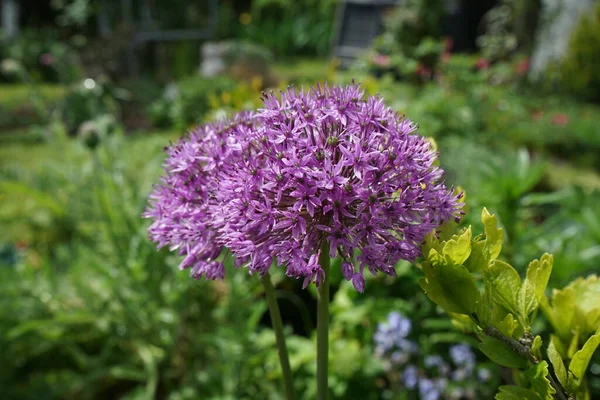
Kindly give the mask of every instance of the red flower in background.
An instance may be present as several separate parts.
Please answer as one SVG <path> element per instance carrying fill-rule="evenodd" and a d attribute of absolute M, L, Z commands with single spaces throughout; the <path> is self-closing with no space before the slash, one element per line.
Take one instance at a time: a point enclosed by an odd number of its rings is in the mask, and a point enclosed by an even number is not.
<path fill-rule="evenodd" d="M 454 41 L 451 37 L 446 37 L 444 40 L 444 49 L 440 57 L 440 59 L 443 63 L 447 63 L 450 59 L 452 54 L 452 50 L 454 45 Z"/>
<path fill-rule="evenodd" d="M 432 74 L 432 69 L 428 67 L 421 63 L 419 63 L 416 70 L 416 74 L 421 78 L 425 80 L 429 80 L 431 78 Z"/>
<path fill-rule="evenodd" d="M 525 58 L 521 60 L 516 64 L 516 71 L 519 76 L 524 76 L 527 74 L 530 65 L 529 58 Z"/>
<path fill-rule="evenodd" d="M 453 38 L 449 37 L 446 37 L 444 40 L 444 52 L 447 53 L 451 53 L 452 50 L 454 45 L 454 41 Z"/>
<path fill-rule="evenodd" d="M 569 121 L 569 119 L 568 115 L 564 113 L 560 113 L 553 116 L 551 121 L 553 125 L 563 126 L 567 125 Z"/>
<path fill-rule="evenodd" d="M 490 67 L 490 63 L 488 59 L 484 58 L 481 58 L 476 62 L 475 67 L 480 70 L 485 70 L 489 68 Z"/>

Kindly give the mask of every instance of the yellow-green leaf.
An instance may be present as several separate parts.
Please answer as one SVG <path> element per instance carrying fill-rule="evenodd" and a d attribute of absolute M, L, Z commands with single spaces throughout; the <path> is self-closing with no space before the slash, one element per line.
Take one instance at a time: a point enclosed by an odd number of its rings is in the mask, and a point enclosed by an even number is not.
<path fill-rule="evenodd" d="M 451 263 L 455 265 L 463 265 L 469 256 L 471 252 L 471 242 L 472 234 L 471 227 L 468 227 L 462 234 L 453 236 L 450 240 L 446 242 L 443 248 L 443 253 L 446 259 Z"/>
<path fill-rule="evenodd" d="M 576 302 L 574 293 L 572 289 L 568 288 L 563 290 L 553 290 L 552 304 L 551 307 L 545 307 L 544 311 L 558 335 L 564 342 L 569 343 L 571 336 L 571 326 L 575 313 Z"/>
<path fill-rule="evenodd" d="M 538 308 L 538 301 L 536 297 L 535 288 L 531 282 L 527 278 L 523 283 L 518 293 L 517 300 L 517 304 L 519 313 L 523 320 L 527 320 L 528 315 L 534 311 Z"/>
<path fill-rule="evenodd" d="M 577 325 L 573 331 L 571 341 L 567 350 L 567 355 L 568 359 L 572 359 L 575 353 L 577 352 L 578 348 L 580 333 L 580 327 L 578 326 Z"/>
<path fill-rule="evenodd" d="M 430 252 L 429 260 L 421 264 L 425 277 L 421 279 L 420 284 L 428 297 L 446 311 L 469 315 L 472 314 L 480 300 L 480 294 L 473 277 L 464 266 L 444 264 L 444 261 L 433 248 Z"/>
<path fill-rule="evenodd" d="M 554 338 L 551 337 L 549 345 L 547 351 L 548 357 L 553 367 L 555 374 L 563 388 L 567 388 L 567 374 L 565 366 L 563 361 L 558 351 L 557 351 Z"/>
<path fill-rule="evenodd" d="M 540 260 L 534 260 L 529 264 L 526 276 L 526 281 L 530 282 L 531 286 L 533 287 L 536 299 L 538 302 L 542 299 L 552 271 L 553 261 L 553 256 L 547 253 L 545 253 Z"/>
<path fill-rule="evenodd" d="M 553 395 L 557 392 L 551 384 L 547 377 L 549 372 L 548 369 L 548 365 L 546 361 L 541 361 L 541 362 L 533 366 L 526 371 L 525 375 L 531 383 L 533 391 L 539 395 L 543 400 L 552 400 L 554 399 Z"/>
<path fill-rule="evenodd" d="M 573 387 L 579 387 L 584 376 L 590 361 L 594 353 L 600 344 L 600 332 L 599 332 L 589 338 L 584 345 L 583 348 L 575 353 L 569 365 L 569 371 L 572 375 L 572 379 L 569 380 Z"/>
<path fill-rule="evenodd" d="M 491 360 L 499 365 L 511 368 L 524 368 L 527 364 L 527 360 L 512 350 L 503 342 L 497 339 L 486 336 L 484 336 L 481 343 L 479 345 L 480 350 Z"/>
<path fill-rule="evenodd" d="M 499 387 L 499 393 L 495 397 L 496 400 L 542 400 L 540 396 L 528 389 L 522 387 L 510 385 L 505 385 Z"/>
<path fill-rule="evenodd" d="M 497 228 L 497 217 L 489 213 L 487 209 L 483 207 L 481 218 L 484 228 L 486 239 L 485 254 L 490 262 L 497 259 L 501 251 L 504 238 L 504 236 L 502 228 Z"/>
<path fill-rule="evenodd" d="M 543 342 L 541 337 L 542 336 L 536 335 L 531 346 L 531 350 L 533 355 L 539 359 L 541 358 L 541 350 L 540 352 Z"/>
<path fill-rule="evenodd" d="M 508 313 L 503 320 L 495 325 L 498 330 L 505 335 L 509 337 L 513 337 L 514 331 L 518 328 L 519 324 L 512 314 Z"/>
<path fill-rule="evenodd" d="M 510 265 L 500 260 L 496 260 L 487 271 L 484 271 L 484 279 L 489 282 L 492 288 L 492 299 L 499 304 L 514 314 L 518 314 L 517 298 L 521 285 L 521 280 L 517 271 Z"/>
<path fill-rule="evenodd" d="M 443 244 L 438 238 L 436 234 L 435 230 L 428 234 L 425 238 L 425 240 L 422 248 L 423 254 L 427 259 L 429 255 L 431 250 L 431 249 L 435 249 L 437 253 L 441 253 L 443 248 Z"/>

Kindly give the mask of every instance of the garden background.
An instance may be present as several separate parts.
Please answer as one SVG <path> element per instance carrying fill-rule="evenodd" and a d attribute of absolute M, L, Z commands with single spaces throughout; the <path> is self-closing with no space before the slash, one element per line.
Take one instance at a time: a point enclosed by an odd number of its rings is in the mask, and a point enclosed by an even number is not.
<path fill-rule="evenodd" d="M 523 273 L 529 261 L 549 252 L 555 256 L 550 288 L 562 288 L 572 280 L 600 270 L 600 2 L 523 0 L 475 1 L 414 0 L 360 3 L 359 12 L 351 13 L 354 2 L 338 0 L 161 0 L 149 1 L 53 0 L 49 2 L 3 0 L 0 69 L 0 391 L 8 399 L 283 399 L 275 341 L 259 279 L 229 265 L 225 281 L 196 281 L 177 269 L 179 258 L 165 249 L 158 251 L 147 237 L 148 221 L 141 218 L 150 190 L 161 174 L 165 146 L 197 124 L 260 106 L 261 91 L 326 82 L 333 84 L 360 82 L 368 94 L 380 94 L 392 108 L 418 123 L 420 133 L 432 138 L 440 152 L 447 183 L 464 188 L 469 208 L 462 224 L 480 227 L 479 216 L 483 205 L 496 214 L 505 232 L 505 259 Z M 357 293 L 333 267 L 330 385 L 334 399 L 491 399 L 499 384 L 512 382 L 511 371 L 492 365 L 477 349 L 477 340 L 463 332 L 423 294 L 418 282 L 423 273 L 416 267 L 403 262 L 396 266 L 397 278 L 369 276 L 364 294 Z M 274 278 L 286 329 L 295 384 L 303 399 L 315 398 L 314 338 L 316 290 L 275 271 Z M 600 398 L 600 355 L 594 355 L 588 374 L 591 399 Z M 534 329 L 547 336 L 548 323 L 542 319 Z M 347 32 L 360 32 L 367 45 Z M 343 46 L 357 47 L 349 54 Z M 375 27 L 370 37 L 366 25 Z"/>

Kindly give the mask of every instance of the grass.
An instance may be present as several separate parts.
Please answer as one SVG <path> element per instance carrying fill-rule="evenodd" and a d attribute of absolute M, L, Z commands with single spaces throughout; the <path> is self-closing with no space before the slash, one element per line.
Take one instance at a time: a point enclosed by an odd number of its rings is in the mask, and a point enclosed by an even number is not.
<path fill-rule="evenodd" d="M 546 176 L 549 184 L 552 188 L 561 189 L 570 185 L 578 186 L 589 191 L 600 191 L 600 175 L 595 169 L 577 166 L 577 167 L 563 161 L 554 160 L 550 166 L 546 170 Z"/>
<path fill-rule="evenodd" d="M 66 156 L 70 160 L 75 161 L 80 158 L 87 157 L 87 151 L 82 144 L 68 147 L 68 143 L 60 140 L 47 142 L 42 142 L 32 143 L 20 141 L 11 143 L 0 147 L 0 168 L 23 168 L 34 172 L 45 168 L 48 162 L 64 160 Z M 125 153 L 146 154 L 156 154 L 171 140 L 176 140 L 180 136 L 179 132 L 166 130 L 157 130 L 148 132 L 133 134 L 125 140 L 123 145 Z M 140 157 L 137 155 L 134 159 L 141 162 Z M 26 130 L 18 131 L 26 136 Z M 19 134 L 15 130 L 14 135 Z"/>
<path fill-rule="evenodd" d="M 313 59 L 299 58 L 280 61 L 274 65 L 273 69 L 278 78 L 284 81 L 289 82 L 303 81 L 306 82 L 321 81 L 326 77 L 328 69 L 331 69 L 331 63 L 326 59 Z"/>
<path fill-rule="evenodd" d="M 26 105 L 30 102 L 31 90 L 29 86 L 21 84 L 2 84 L 0 91 L 0 106 L 3 106 L 7 108 L 15 108 L 21 106 Z M 43 84 L 36 86 L 45 100 L 49 103 L 54 102 L 62 97 L 66 91 L 66 87 L 62 85 L 52 84 Z"/>

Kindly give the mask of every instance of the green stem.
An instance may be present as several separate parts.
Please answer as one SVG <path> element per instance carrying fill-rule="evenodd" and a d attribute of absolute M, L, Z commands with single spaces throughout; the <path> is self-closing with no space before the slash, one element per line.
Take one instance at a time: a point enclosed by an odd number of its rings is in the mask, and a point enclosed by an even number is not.
<path fill-rule="evenodd" d="M 261 277 L 261 281 L 264 287 L 272 324 L 275 334 L 278 351 L 286 395 L 287 400 L 294 400 L 295 396 L 294 395 L 292 374 L 283 329 L 283 325 L 279 308 L 276 297 L 275 290 L 268 272 Z"/>
<path fill-rule="evenodd" d="M 324 273 L 324 277 L 318 289 L 317 328 L 317 400 L 327 400 L 328 396 L 328 364 L 329 342 L 328 334 L 329 332 L 329 270 L 330 266 L 329 245 L 326 241 L 321 250 L 319 263 Z"/>

